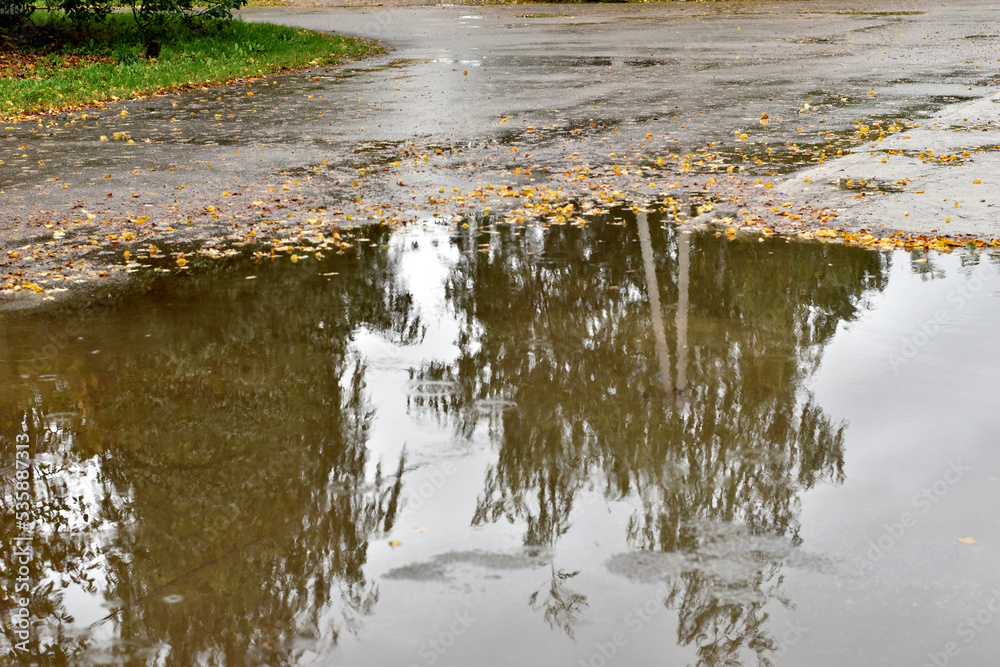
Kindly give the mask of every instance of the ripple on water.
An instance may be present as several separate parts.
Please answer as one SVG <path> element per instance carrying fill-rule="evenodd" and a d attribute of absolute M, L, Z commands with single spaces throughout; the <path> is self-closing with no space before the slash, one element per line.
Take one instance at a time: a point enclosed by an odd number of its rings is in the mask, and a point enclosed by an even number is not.
<path fill-rule="evenodd" d="M 459 393 L 461 389 L 461 385 L 457 382 L 444 380 L 412 380 L 406 384 L 407 395 L 422 397 L 444 397 L 453 395 Z"/>
<path fill-rule="evenodd" d="M 515 401 L 504 399 L 495 398 L 493 399 L 478 399 L 474 404 L 476 410 L 484 414 L 489 414 L 500 413 L 517 409 L 518 405 Z"/>

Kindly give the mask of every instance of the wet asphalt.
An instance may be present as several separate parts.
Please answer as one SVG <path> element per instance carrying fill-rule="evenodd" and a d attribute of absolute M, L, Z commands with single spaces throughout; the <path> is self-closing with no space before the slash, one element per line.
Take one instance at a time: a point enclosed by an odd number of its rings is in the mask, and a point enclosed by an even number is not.
<path fill-rule="evenodd" d="M 244 18 L 379 39 L 389 49 L 385 55 L 344 66 L 129 102 L 3 126 L 0 198 L 5 213 L 0 229 L 4 248 L 39 249 L 56 264 L 93 246 L 148 240 L 197 239 L 208 244 L 298 233 L 310 225 L 345 225 L 369 221 L 399 222 L 432 212 L 453 220 L 490 206 L 495 211 L 510 209 L 516 195 L 487 202 L 493 187 L 544 190 L 560 201 L 600 195 L 603 201 L 641 206 L 694 192 L 715 202 L 728 225 L 782 231 L 836 227 L 875 233 L 967 234 L 988 240 L 999 236 L 995 219 L 1000 181 L 999 9 L 988 1 L 954 2 L 750 2 L 646 5 L 563 5 L 276 8 L 247 8 Z M 6 255 L 4 271 L 25 270 L 24 258 Z"/>

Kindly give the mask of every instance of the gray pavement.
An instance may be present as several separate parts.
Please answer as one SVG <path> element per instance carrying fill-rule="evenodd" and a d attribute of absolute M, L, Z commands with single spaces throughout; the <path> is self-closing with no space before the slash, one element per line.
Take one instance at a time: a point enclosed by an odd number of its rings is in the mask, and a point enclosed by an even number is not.
<path fill-rule="evenodd" d="M 8 285 L 31 281 L 47 289 L 60 280 L 84 281 L 115 270 L 128 243 L 191 241 L 212 244 L 309 233 L 320 227 L 370 221 L 403 221 L 431 211 L 446 218 L 484 210 L 553 217 L 552 208 L 576 201 L 574 212 L 620 203 L 673 205 L 681 222 L 698 213 L 691 203 L 710 202 L 734 227 L 811 233 L 836 226 L 875 233 L 968 234 L 988 240 L 1000 235 L 994 214 L 998 199 L 1000 9 L 992 2 L 965 0 L 957 2 L 755 2 L 642 5 L 561 5 L 286 8 L 249 8 L 240 13 L 248 21 L 267 21 L 379 39 L 391 49 L 384 56 L 331 69 L 280 76 L 222 88 L 129 102 L 4 127 L 0 182 L 2 261 Z M 550 204 L 524 208 L 525 188 Z"/>

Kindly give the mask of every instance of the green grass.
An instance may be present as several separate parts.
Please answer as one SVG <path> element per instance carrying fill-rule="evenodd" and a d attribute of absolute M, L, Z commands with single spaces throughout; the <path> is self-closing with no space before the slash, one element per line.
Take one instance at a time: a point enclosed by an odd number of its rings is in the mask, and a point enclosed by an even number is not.
<path fill-rule="evenodd" d="M 380 46 L 369 41 L 262 23 L 247 23 L 239 19 L 226 23 L 206 20 L 198 30 L 176 25 L 159 37 L 163 48 L 155 60 L 146 60 L 146 40 L 136 26 L 131 14 L 115 13 L 104 24 L 76 32 L 61 15 L 37 11 L 33 17 L 40 30 L 31 48 L 19 47 L 10 55 L 22 61 L 18 71 L 0 69 L 0 118 L 9 119 L 92 105 L 114 100 L 141 97 L 204 85 L 219 85 L 238 79 L 261 76 L 285 70 L 321 66 L 380 52 Z M 99 56 L 104 62 L 74 65 L 80 56 Z M 32 61 L 26 69 L 23 65 L 25 58 Z"/>

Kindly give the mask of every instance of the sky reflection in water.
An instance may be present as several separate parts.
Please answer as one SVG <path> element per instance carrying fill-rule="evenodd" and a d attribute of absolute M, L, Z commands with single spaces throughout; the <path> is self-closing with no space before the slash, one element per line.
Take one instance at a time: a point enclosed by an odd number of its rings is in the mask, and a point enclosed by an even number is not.
<path fill-rule="evenodd" d="M 968 358 L 1000 323 L 996 256 L 923 256 L 676 230 L 654 216 L 624 214 L 580 228 L 422 227 L 397 232 L 368 227 L 354 254 L 297 263 L 235 261 L 200 267 L 184 278 L 154 279 L 106 303 L 4 317 L 0 407 L 4 465 L 4 554 L 11 554 L 14 537 L 14 440 L 26 434 L 35 461 L 32 480 L 34 652 L 86 661 L 161 664 L 487 664 L 538 663 L 833 664 L 847 655 L 924 659 L 953 639 L 972 657 L 996 651 L 1000 630 L 984 628 L 967 645 L 954 629 L 1000 582 L 995 566 L 997 518 L 982 508 L 997 500 L 997 455 L 987 452 L 986 407 L 997 405 L 996 361 Z M 924 514 L 910 499 L 948 470 L 949 455 L 977 465 Z M 972 415 L 941 439 L 940 424 L 910 410 L 927 398 L 945 413 L 961 405 Z M 864 553 L 908 509 L 917 520 L 876 559 Z M 959 515 L 978 544 L 959 543 L 951 531 Z M 916 336 L 938 309 L 949 315 L 932 335 Z M 0 583 L 10 596 L 17 578 L 8 566 Z M 937 563 L 962 563 L 962 572 L 927 571 Z M 887 616 L 904 620 L 877 631 L 870 620 Z"/>

